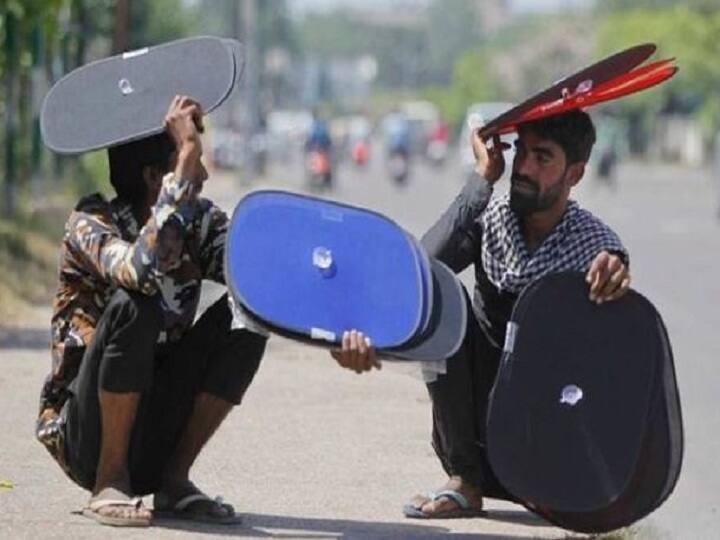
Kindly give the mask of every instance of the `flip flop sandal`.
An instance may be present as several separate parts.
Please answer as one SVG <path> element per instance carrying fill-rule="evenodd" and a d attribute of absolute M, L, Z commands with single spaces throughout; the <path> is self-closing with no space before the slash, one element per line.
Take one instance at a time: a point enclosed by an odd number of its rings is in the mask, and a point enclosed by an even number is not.
<path fill-rule="evenodd" d="M 435 493 L 429 493 L 427 502 L 439 500 L 445 498 L 450 500 L 457 504 L 457 507 L 452 509 L 429 514 L 422 511 L 421 508 L 413 504 L 408 504 L 403 507 L 403 512 L 406 517 L 420 519 L 449 519 L 479 517 L 486 515 L 482 508 L 476 508 L 472 507 L 466 497 L 454 490 L 445 490 Z"/>
<path fill-rule="evenodd" d="M 143 508 L 142 498 L 137 497 L 131 498 L 115 488 L 106 488 L 90 499 L 87 507 L 83 508 L 82 515 L 105 525 L 121 527 L 148 527 L 151 523 L 151 518 L 109 516 L 99 513 L 100 510 L 111 506 L 119 508 L 132 508 L 138 510 Z"/>
<path fill-rule="evenodd" d="M 173 505 L 163 503 L 161 496 L 159 504 L 157 494 L 154 500 L 155 507 L 153 512 L 155 517 L 165 519 L 182 520 L 214 524 L 235 525 L 242 523 L 242 517 L 236 514 L 232 505 L 223 502 L 222 497 L 211 498 L 203 493 L 192 493 L 180 499 Z M 206 511 L 198 511 L 191 508 L 193 504 L 200 501 L 211 502 L 217 507 L 226 509 L 229 513 L 228 515 L 214 515 Z"/>
<path fill-rule="evenodd" d="M 404 505 L 402 510 L 405 517 L 418 518 L 423 518 L 424 516 L 421 510 L 422 506 L 429 502 L 433 499 L 434 494 L 433 492 L 429 492 L 425 494 L 419 494 L 413 497 L 411 501 L 422 497 L 424 499 L 418 503 L 409 502 Z"/>

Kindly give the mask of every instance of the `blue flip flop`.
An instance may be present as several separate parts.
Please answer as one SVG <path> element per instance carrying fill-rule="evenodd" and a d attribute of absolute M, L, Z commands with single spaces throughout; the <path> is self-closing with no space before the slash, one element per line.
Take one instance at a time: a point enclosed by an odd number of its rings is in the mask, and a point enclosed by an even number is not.
<path fill-rule="evenodd" d="M 487 514 L 480 508 L 476 508 L 472 507 L 466 497 L 457 491 L 453 490 L 444 490 L 434 493 L 432 492 L 427 494 L 428 502 L 435 501 L 445 498 L 450 500 L 457 504 L 456 508 L 432 514 L 427 514 L 414 504 L 408 503 L 403 508 L 403 513 L 405 517 L 417 519 L 450 519 L 480 517 Z"/>

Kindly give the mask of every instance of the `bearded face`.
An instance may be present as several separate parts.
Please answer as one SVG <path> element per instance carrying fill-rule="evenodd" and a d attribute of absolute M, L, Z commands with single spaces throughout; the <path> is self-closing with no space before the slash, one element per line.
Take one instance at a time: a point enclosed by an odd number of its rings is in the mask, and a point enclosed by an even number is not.
<path fill-rule="evenodd" d="M 516 151 L 511 179 L 510 198 L 510 207 L 519 216 L 524 217 L 548 210 L 566 201 L 571 187 L 579 180 L 578 171 L 576 165 L 568 165 L 564 150 L 552 140 L 544 139 L 534 132 L 527 130 L 521 130 L 515 143 Z M 582 163 L 577 166 L 582 168 Z"/>
<path fill-rule="evenodd" d="M 565 188 L 565 174 L 564 174 L 543 191 L 541 185 L 528 176 L 517 173 L 513 173 L 511 178 L 510 201 L 510 206 L 513 211 L 520 216 L 526 216 L 552 208 L 562 196 Z"/>

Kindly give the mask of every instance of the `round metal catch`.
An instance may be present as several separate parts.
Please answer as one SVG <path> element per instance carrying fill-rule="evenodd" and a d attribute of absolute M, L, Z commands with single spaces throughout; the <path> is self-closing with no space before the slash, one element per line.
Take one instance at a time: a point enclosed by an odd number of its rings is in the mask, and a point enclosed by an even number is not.
<path fill-rule="evenodd" d="M 118 86 L 123 95 L 127 95 L 131 94 L 134 90 L 129 80 L 125 78 L 123 78 L 118 82 Z"/>
<path fill-rule="evenodd" d="M 560 400 L 560 404 L 566 404 L 571 406 L 575 406 L 583 397 L 583 390 L 579 387 L 573 384 L 565 386 L 562 390 Z"/>

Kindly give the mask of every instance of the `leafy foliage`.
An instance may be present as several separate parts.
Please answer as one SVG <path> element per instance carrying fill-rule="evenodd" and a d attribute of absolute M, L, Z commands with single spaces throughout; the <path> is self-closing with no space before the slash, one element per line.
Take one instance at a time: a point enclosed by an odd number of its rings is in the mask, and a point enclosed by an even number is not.
<path fill-rule="evenodd" d="M 4 75 L 0 95 L 0 114 L 5 125 L 0 134 L 0 161 L 3 169 L 0 184 L 5 190 L 3 204 L 10 215 L 16 212 L 17 195 L 28 189 L 32 176 L 37 182 L 44 176 L 68 176 L 76 186 L 95 186 L 105 179 L 89 179 L 90 174 L 102 169 L 87 164 L 96 162 L 97 158 L 79 160 L 54 157 L 51 161 L 43 149 L 39 135 L 38 116 L 42 99 L 50 84 L 69 71 L 89 60 L 110 54 L 110 45 L 116 24 L 116 0 L 0 0 L 0 70 Z M 131 2 L 130 45 L 134 48 L 182 37 L 194 30 L 195 13 L 180 0 L 155 0 L 151 2 Z"/>
<path fill-rule="evenodd" d="M 720 54 L 720 6 L 715 2 L 696 1 L 678 5 L 673 2 L 632 2 L 646 7 L 620 7 L 605 13 L 598 34 L 598 52 L 603 54 L 613 52 L 638 43 L 653 42 L 658 45 L 657 58 L 675 57 L 680 71 L 671 81 L 653 90 L 625 100 L 618 106 L 627 113 L 639 117 L 653 117 L 660 111 L 690 113 L 695 113 L 709 138 L 720 129 L 720 64 L 716 61 Z M 627 3 L 616 1 L 611 4 L 620 5 Z"/>

